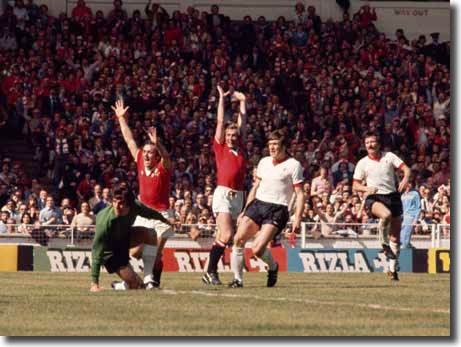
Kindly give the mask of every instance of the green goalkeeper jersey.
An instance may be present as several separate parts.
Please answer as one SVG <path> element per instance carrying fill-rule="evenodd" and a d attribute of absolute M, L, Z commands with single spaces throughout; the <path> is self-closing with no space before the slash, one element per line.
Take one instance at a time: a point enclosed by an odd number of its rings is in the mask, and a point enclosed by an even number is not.
<path fill-rule="evenodd" d="M 103 263 L 103 259 L 110 257 L 115 252 L 128 252 L 130 243 L 130 235 L 131 227 L 138 215 L 150 219 L 155 219 L 160 220 L 166 223 L 168 222 L 160 213 L 142 204 L 140 201 L 136 200 L 133 206 L 131 206 L 127 215 L 123 216 L 115 216 L 113 206 L 109 205 L 98 213 L 96 217 L 96 230 L 92 248 L 92 267 L 91 275 L 94 282 L 99 283 L 100 268 Z"/>

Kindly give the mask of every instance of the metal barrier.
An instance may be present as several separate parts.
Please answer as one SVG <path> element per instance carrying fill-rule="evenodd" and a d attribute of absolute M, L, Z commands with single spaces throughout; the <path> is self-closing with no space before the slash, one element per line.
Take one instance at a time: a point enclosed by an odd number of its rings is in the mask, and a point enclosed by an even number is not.
<path fill-rule="evenodd" d="M 449 248 L 449 242 L 446 240 L 450 241 L 450 224 L 433 224 L 432 227 L 431 239 L 432 243 L 432 247 L 435 248 Z M 448 243 L 448 247 L 447 246 Z"/>
<path fill-rule="evenodd" d="M 45 246 L 68 247 L 87 246 L 91 245 L 96 227 L 92 225 L 74 227 L 69 225 L 19 225 L 7 224 L 7 233 L 0 234 L 0 243 L 27 243 Z M 377 223 L 334 223 L 312 222 L 303 222 L 301 226 L 301 231 L 300 235 L 295 235 L 300 241 L 299 246 L 306 249 L 306 240 L 310 239 L 315 240 L 321 237 L 327 239 L 361 239 L 365 238 L 370 239 L 378 239 Z M 170 240 L 210 241 L 215 235 L 216 229 L 216 225 L 208 224 L 174 224 L 175 236 Z M 434 248 L 450 248 L 450 224 L 429 224 L 431 246 Z M 322 235 L 321 230 L 322 224 L 329 227 L 329 235 Z M 291 226 L 289 223 L 281 236 L 288 236 L 291 230 Z"/>
<path fill-rule="evenodd" d="M 326 238 L 351 237 L 355 238 L 368 237 L 372 237 L 378 239 L 378 223 L 327 223 L 318 221 L 320 222 L 303 222 L 301 228 L 301 247 L 306 249 L 306 240 L 310 238 L 315 239 L 321 237 Z M 413 227 L 427 227 L 431 234 L 431 243 L 433 248 L 445 247 L 449 248 L 450 240 L 450 224 L 429 224 L 427 225 L 417 224 Z M 322 224 L 330 229 L 330 235 L 323 235 L 319 229 L 322 227 Z M 376 229 L 375 233 L 371 232 Z M 366 233 L 363 231 L 369 231 Z"/>
<path fill-rule="evenodd" d="M 86 246 L 90 245 L 93 239 L 95 231 L 95 225 L 72 226 L 68 225 L 45 225 L 33 224 L 29 225 L 19 224 L 8 224 L 6 233 L 0 234 L 0 243 L 12 243 L 17 242 L 42 245 L 43 246 L 48 246 L 51 244 L 58 247 L 69 247 Z M 216 229 L 216 224 L 174 224 L 175 236 L 179 239 L 189 239 L 195 241 L 199 239 L 210 239 L 214 237 Z"/>

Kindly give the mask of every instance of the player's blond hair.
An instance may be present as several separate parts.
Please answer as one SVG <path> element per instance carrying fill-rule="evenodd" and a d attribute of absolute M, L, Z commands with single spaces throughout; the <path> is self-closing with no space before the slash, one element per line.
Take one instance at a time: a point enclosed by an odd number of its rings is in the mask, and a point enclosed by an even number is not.
<path fill-rule="evenodd" d="M 225 130 L 225 134 L 228 130 L 232 130 L 237 129 L 235 130 L 239 131 L 239 128 L 237 123 L 233 122 L 228 122 L 226 125 Z"/>

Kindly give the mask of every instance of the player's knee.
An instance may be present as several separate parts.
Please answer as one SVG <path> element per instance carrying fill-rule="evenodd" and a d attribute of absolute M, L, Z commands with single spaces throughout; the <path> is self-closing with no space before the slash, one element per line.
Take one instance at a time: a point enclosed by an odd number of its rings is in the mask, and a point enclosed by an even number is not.
<path fill-rule="evenodd" d="M 234 236 L 233 243 L 234 245 L 241 248 L 244 247 L 245 242 L 243 238 L 241 237 L 239 237 L 241 236 L 237 234 Z"/>
<path fill-rule="evenodd" d="M 230 240 L 232 235 L 232 231 L 230 230 L 224 230 L 223 232 L 222 230 L 217 238 L 217 240 L 221 242 L 222 243 L 227 244 Z"/>

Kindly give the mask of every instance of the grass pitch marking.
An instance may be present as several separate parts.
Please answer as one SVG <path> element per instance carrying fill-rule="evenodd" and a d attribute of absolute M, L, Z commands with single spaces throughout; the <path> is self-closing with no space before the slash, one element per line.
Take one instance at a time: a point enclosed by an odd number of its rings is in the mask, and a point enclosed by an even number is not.
<path fill-rule="evenodd" d="M 259 295 L 249 295 L 231 294 L 196 290 L 188 291 L 180 291 L 168 289 L 163 289 L 159 292 L 170 295 L 187 294 L 192 294 L 205 296 L 237 298 L 249 299 L 253 299 L 267 301 L 281 301 L 303 303 L 307 304 L 328 305 L 336 305 L 360 307 L 370 309 L 391 311 L 414 312 L 421 311 L 426 312 L 428 311 L 434 313 L 450 314 L 450 310 L 435 309 L 435 310 L 416 309 L 405 307 L 385 306 L 377 304 L 367 304 L 348 302 L 324 301 L 305 299 L 296 299 L 281 297 L 276 298 L 257 296 Z"/>

